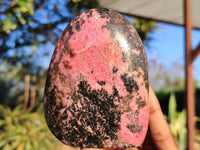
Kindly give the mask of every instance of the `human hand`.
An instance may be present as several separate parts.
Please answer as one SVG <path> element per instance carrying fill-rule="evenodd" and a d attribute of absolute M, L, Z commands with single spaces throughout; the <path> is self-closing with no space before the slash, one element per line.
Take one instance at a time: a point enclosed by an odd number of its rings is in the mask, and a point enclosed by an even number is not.
<path fill-rule="evenodd" d="M 171 133 L 170 129 L 165 119 L 161 109 L 157 98 L 151 86 L 149 88 L 149 127 L 148 132 L 142 147 L 142 150 L 178 150 L 178 148 Z M 114 149 L 97 149 L 88 148 L 84 149 L 81 150 L 114 150 Z M 125 149 L 128 150 L 137 150 L 137 148 L 133 148 L 131 149 Z M 121 149 L 117 149 L 119 150 Z M 116 149 L 115 150 L 118 150 Z"/>
<path fill-rule="evenodd" d="M 161 109 L 160 105 L 156 96 L 151 86 L 149 86 L 149 127 L 148 132 L 143 145 L 143 150 L 155 150 L 153 149 L 162 150 L 178 150 L 178 148 L 172 135 L 169 127 L 165 119 Z"/>

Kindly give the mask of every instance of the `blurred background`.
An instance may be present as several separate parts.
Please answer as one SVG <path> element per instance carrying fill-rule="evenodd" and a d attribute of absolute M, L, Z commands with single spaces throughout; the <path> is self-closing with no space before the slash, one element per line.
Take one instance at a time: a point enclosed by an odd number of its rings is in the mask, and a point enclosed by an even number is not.
<path fill-rule="evenodd" d="M 48 67 L 56 44 L 62 32 L 71 20 L 77 15 L 89 8 L 101 8 L 97 0 L 0 0 L 0 150 L 34 150 L 73 149 L 65 146 L 56 139 L 50 132 L 45 122 L 43 107 L 43 99 L 44 89 Z M 184 27 L 135 18 L 124 15 L 135 27 L 144 43 L 147 54 L 149 65 L 149 80 L 157 95 L 164 113 L 180 150 L 186 149 L 187 138 L 186 121 L 186 112 L 184 108 L 184 40 L 183 36 L 184 32 Z M 196 115 L 195 119 L 197 127 L 195 131 L 195 150 L 200 149 L 200 106 L 200 75 L 200 62 L 199 59 L 194 62 L 194 77 L 196 108 Z M 200 30 L 193 30 L 193 48 L 200 42 Z"/>

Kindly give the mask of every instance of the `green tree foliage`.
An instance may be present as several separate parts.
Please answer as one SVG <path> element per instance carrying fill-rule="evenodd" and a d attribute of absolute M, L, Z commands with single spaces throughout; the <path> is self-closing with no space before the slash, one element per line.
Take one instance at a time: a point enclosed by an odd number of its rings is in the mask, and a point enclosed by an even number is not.
<path fill-rule="evenodd" d="M 4 11 L 0 13 L 6 15 L 2 17 L 5 18 L 0 24 L 1 32 L 1 36 L 0 36 L 1 38 L 3 34 L 9 33 L 12 31 L 10 30 L 15 30 L 19 25 L 29 23 L 29 20 L 25 19 L 29 16 L 33 15 L 34 11 L 33 4 L 34 0 L 28 0 L 26 1 L 22 0 L 18 0 L 8 1 L 6 2 L 1 0 L 0 2 L 2 6 L 3 8 L 4 6 Z"/>
<path fill-rule="evenodd" d="M 181 112 L 184 108 L 184 90 L 172 90 L 168 91 L 160 90 L 162 91 L 157 91 L 156 94 L 159 100 L 162 110 L 165 115 L 168 115 L 168 111 L 169 107 L 168 102 L 169 104 L 170 93 L 173 92 L 176 98 L 177 107 L 177 111 Z M 199 102 L 200 96 L 200 88 L 196 88 L 195 93 L 195 104 L 196 116 L 200 117 L 200 100 Z"/>
<path fill-rule="evenodd" d="M 152 33 L 157 29 L 158 29 L 158 27 L 155 22 L 155 21 L 146 20 L 144 19 L 134 18 L 134 20 L 133 24 L 141 38 L 143 42 L 145 42 L 148 46 L 148 43 L 152 40 L 153 40 L 151 36 L 148 35 Z"/>
<path fill-rule="evenodd" d="M 79 15 L 81 12 L 82 11 L 85 9 L 100 8 L 100 6 L 98 2 L 98 0 L 69 0 L 68 3 L 68 5 L 70 12 L 74 13 L 75 15 Z"/>
<path fill-rule="evenodd" d="M 30 113 L 23 114 L 22 110 L 20 105 L 13 110 L 12 110 L 8 107 L 6 107 L 2 105 L 0 105 L 0 149 L 3 150 L 55 150 L 58 145 L 56 138 L 52 135 L 48 129 L 43 116 L 39 113 L 38 112 Z"/>
<path fill-rule="evenodd" d="M 2 11 L 0 15 L 2 16 L 0 22 L 1 22 L 0 27 L 1 27 L 0 34 L 0 50 L 1 48 L 0 55 L 1 61 L 3 60 L 8 62 L 14 65 L 22 65 L 30 69 L 28 70 L 36 73 L 36 69 L 32 68 L 37 68 L 34 62 L 33 56 L 37 54 L 35 50 L 38 50 L 38 46 L 43 46 L 49 42 L 49 41 L 53 43 L 59 35 L 61 31 L 56 27 L 60 23 L 69 21 L 69 16 L 63 16 L 59 18 L 61 11 L 56 12 L 57 10 L 56 3 L 45 1 L 47 0 L 36 0 L 38 1 L 30 0 L 25 1 L 23 0 L 2 0 L 1 5 Z M 45 55 L 45 49 L 39 55 Z M 58 19 L 54 19 L 54 15 L 58 17 Z M 57 28 L 58 31 L 54 31 L 52 30 Z M 49 4 L 54 8 L 49 8 Z M 52 19 L 47 20 L 51 17 Z"/>
<path fill-rule="evenodd" d="M 186 150 L 187 146 L 186 144 L 187 142 L 187 134 L 186 121 L 187 119 L 186 114 L 186 110 L 184 109 L 181 111 L 177 111 L 177 100 L 175 95 L 173 92 L 170 94 L 169 103 L 168 112 L 168 116 L 166 116 L 168 122 L 172 133 L 175 140 L 180 150 Z M 197 129 L 195 131 L 195 139 L 194 148 L 195 150 L 199 150 L 200 146 L 200 131 L 197 125 Z M 200 122 L 200 119 L 197 115 L 195 118 L 196 124 Z"/>
<path fill-rule="evenodd" d="M 180 150 L 184 150 L 186 149 L 187 137 L 186 119 L 186 111 L 184 110 L 180 112 L 177 111 L 176 96 L 172 93 L 170 96 L 169 102 L 169 106 L 167 119 L 172 133 L 177 144 Z"/>

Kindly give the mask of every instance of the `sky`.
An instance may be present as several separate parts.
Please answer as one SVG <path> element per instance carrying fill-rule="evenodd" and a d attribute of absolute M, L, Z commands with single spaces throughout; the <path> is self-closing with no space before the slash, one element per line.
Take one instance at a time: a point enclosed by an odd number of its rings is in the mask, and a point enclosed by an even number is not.
<path fill-rule="evenodd" d="M 166 23 L 157 23 L 157 24 L 159 28 L 152 33 L 151 35 L 154 39 L 148 44 L 151 46 L 145 47 L 147 55 L 148 60 L 153 59 L 155 59 L 162 64 L 167 67 L 175 67 L 172 65 L 175 61 L 183 65 L 184 67 L 185 63 L 184 59 L 185 57 L 185 42 L 184 31 L 184 27 L 176 25 L 174 25 Z M 194 78 L 198 80 L 200 86 L 200 55 L 199 55 L 194 62 L 193 65 L 194 68 L 193 71 Z M 192 49 L 195 49 L 200 43 L 200 30 L 193 30 L 192 33 Z M 180 71 L 180 76 L 184 76 L 184 71 Z"/>

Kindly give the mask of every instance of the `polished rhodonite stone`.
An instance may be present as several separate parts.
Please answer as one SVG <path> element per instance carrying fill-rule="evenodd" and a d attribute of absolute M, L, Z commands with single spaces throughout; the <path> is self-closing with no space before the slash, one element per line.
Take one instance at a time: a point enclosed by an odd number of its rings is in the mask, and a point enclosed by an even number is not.
<path fill-rule="evenodd" d="M 129 148 L 141 146 L 146 135 L 148 124 L 148 82 L 147 59 L 143 45 L 134 27 L 120 14 L 114 11 L 106 9 L 93 9 L 84 12 L 79 16 L 73 19 L 63 32 L 57 44 L 51 61 L 47 78 L 45 90 L 44 105 L 46 121 L 49 128 L 56 137 L 65 144 L 77 147 L 98 148 Z"/>

